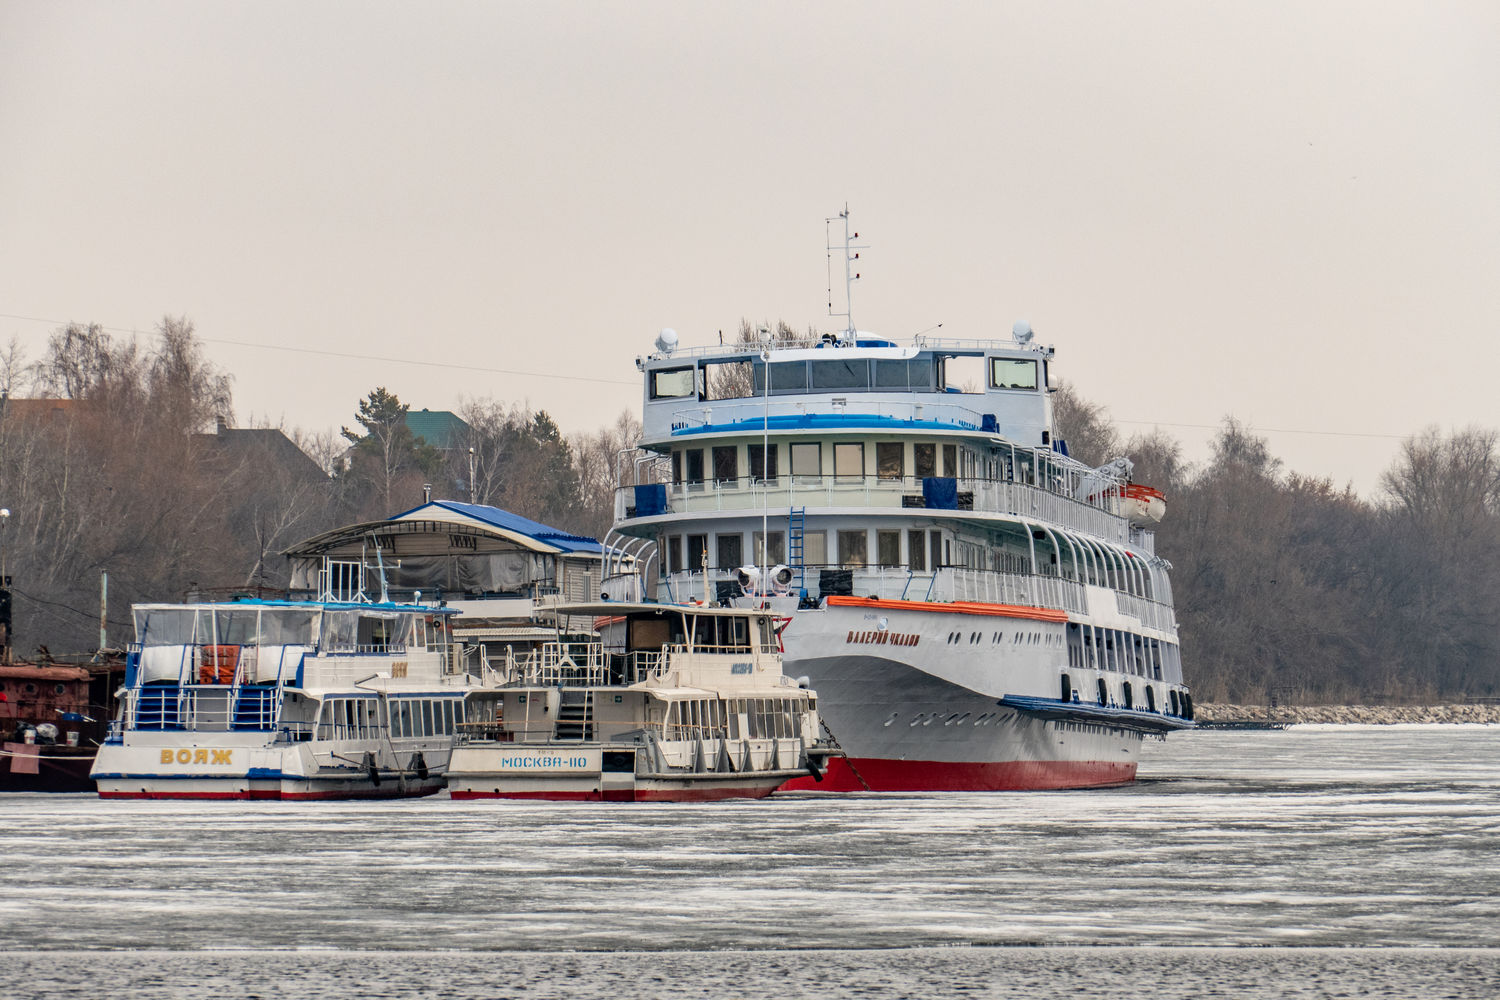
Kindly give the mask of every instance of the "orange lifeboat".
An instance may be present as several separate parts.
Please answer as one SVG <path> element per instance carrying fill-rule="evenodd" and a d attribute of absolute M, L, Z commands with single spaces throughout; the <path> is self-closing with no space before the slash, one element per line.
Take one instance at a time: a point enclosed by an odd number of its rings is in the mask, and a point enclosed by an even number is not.
<path fill-rule="evenodd" d="M 1136 483 L 1127 483 L 1122 488 L 1124 513 L 1133 524 L 1146 525 L 1160 522 L 1164 515 L 1166 506 L 1164 494 L 1159 490 Z"/>

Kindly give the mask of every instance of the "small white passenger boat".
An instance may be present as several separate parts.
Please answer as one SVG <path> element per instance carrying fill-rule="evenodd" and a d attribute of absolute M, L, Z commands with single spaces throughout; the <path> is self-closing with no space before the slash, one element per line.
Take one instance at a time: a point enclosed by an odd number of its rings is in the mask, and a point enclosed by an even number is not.
<path fill-rule="evenodd" d="M 518 656 L 509 648 L 503 659 L 485 662 L 483 689 L 470 696 L 468 721 L 460 724 L 446 778 L 453 799 L 510 798 L 553 800 L 677 801 L 766 796 L 789 779 L 820 775 L 833 744 L 821 736 L 815 693 L 784 676 L 774 616 L 768 612 L 703 606 L 605 602 L 557 606 L 555 637 Z"/>
<path fill-rule="evenodd" d="M 136 640 L 130 651 L 120 713 L 94 763 L 92 775 L 103 798 L 328 799 L 418 796 L 438 792 L 471 679 L 450 664 L 445 609 L 404 604 L 243 600 L 227 603 L 137 605 L 134 609 Z"/>

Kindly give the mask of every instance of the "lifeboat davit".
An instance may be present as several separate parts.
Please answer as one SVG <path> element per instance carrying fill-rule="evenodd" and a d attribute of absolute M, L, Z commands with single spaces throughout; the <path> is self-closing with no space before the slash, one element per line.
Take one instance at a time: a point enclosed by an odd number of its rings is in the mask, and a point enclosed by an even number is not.
<path fill-rule="evenodd" d="M 1164 515 L 1166 506 L 1164 494 L 1159 490 L 1136 483 L 1127 483 L 1122 488 L 1124 513 L 1132 524 L 1146 525 L 1160 522 Z"/>

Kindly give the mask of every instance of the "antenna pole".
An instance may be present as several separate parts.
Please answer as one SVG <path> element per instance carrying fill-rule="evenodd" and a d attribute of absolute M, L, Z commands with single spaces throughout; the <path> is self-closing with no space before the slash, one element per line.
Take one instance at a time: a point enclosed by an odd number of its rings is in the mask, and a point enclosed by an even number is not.
<path fill-rule="evenodd" d="M 855 335 L 855 325 L 852 319 L 852 286 L 862 275 L 853 269 L 854 263 L 861 258 L 858 251 L 869 247 L 853 243 L 859 238 L 859 233 L 850 231 L 850 213 L 847 203 L 837 218 L 842 220 L 844 229 L 843 252 L 846 286 L 846 311 L 841 314 L 832 312 L 831 277 L 831 253 L 838 248 L 828 241 L 827 249 L 829 254 L 830 285 L 829 296 L 829 315 L 834 316 L 843 316 L 846 320 L 846 333 L 852 342 Z M 825 229 L 835 220 L 828 217 L 825 221 Z"/>

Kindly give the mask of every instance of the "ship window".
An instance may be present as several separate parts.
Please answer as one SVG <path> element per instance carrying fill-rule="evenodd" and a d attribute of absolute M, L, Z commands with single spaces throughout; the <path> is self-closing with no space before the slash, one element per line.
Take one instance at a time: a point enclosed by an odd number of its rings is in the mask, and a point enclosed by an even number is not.
<path fill-rule="evenodd" d="M 728 483 L 732 484 L 738 480 L 738 463 L 737 448 L 733 446 L 721 446 L 712 448 L 713 471 L 715 483 Z"/>
<path fill-rule="evenodd" d="M 756 556 L 757 565 L 764 566 L 772 566 L 784 563 L 786 559 L 785 533 L 781 531 L 769 531 L 765 537 L 769 537 L 769 551 L 767 551 L 761 531 L 753 532 L 753 540 Z"/>
<path fill-rule="evenodd" d="M 821 464 L 820 459 L 821 451 L 820 444 L 816 442 L 793 442 L 790 446 L 791 474 L 795 476 L 806 477 L 817 477 L 821 475 Z"/>
<path fill-rule="evenodd" d="M 671 474 L 673 483 L 682 483 L 682 454 L 680 450 L 674 450 L 671 454 Z"/>
<path fill-rule="evenodd" d="M 749 469 L 751 478 L 757 480 L 775 480 L 778 476 L 778 450 L 776 445 L 767 446 L 759 444 L 753 444 L 748 447 Z"/>
<path fill-rule="evenodd" d="M 736 532 L 732 534 L 717 534 L 716 542 L 717 566 L 722 569 L 732 569 L 742 565 L 742 536 Z"/>
<path fill-rule="evenodd" d="M 914 475 L 918 477 L 933 477 L 937 475 L 936 466 L 936 444 L 929 442 L 918 442 L 913 445 L 914 465 Z"/>
<path fill-rule="evenodd" d="M 941 358 L 943 377 L 943 389 L 948 392 L 957 393 L 976 394 L 985 392 L 984 361 L 983 356 L 969 355 L 952 355 Z"/>
<path fill-rule="evenodd" d="M 869 363 L 865 358 L 851 359 L 819 360 L 811 362 L 811 387 L 816 390 L 859 389 L 868 388 L 870 383 Z"/>
<path fill-rule="evenodd" d="M 942 476 L 956 478 L 959 474 L 957 460 L 957 446 L 952 444 L 946 444 L 942 446 L 943 464 Z"/>
<path fill-rule="evenodd" d="M 1098 691 L 1098 703 L 1105 706 L 1108 702 L 1108 689 L 1104 679 L 1100 678 L 1097 683 Z"/>
<path fill-rule="evenodd" d="M 877 534 L 877 552 L 878 564 L 883 567 L 895 567 L 900 565 L 900 551 L 901 533 L 897 530 L 879 530 Z"/>
<path fill-rule="evenodd" d="M 920 529 L 910 529 L 908 533 L 909 568 L 913 571 L 922 572 L 926 569 L 924 532 Z"/>
<path fill-rule="evenodd" d="M 695 369 L 690 367 L 671 369 L 653 370 L 651 383 L 653 399 L 687 397 L 695 394 Z"/>
<path fill-rule="evenodd" d="M 882 479 L 901 479 L 904 473 L 904 445 L 900 442 L 876 442 L 876 454 L 877 476 Z"/>
<path fill-rule="evenodd" d="M 774 363 L 770 365 L 771 377 L 770 394 L 806 393 L 808 385 L 807 363 L 800 361 Z M 755 364 L 754 393 L 759 394 L 764 393 L 763 373 L 765 369 L 764 364 Z"/>
<path fill-rule="evenodd" d="M 728 362 L 707 362 L 703 364 L 705 396 L 708 400 L 743 398 L 750 396 L 754 390 L 751 371 L 752 363 L 748 359 Z"/>
<path fill-rule="evenodd" d="M 666 560 L 669 573 L 676 573 L 683 568 L 682 559 L 681 536 L 672 535 L 665 538 Z"/>
<path fill-rule="evenodd" d="M 704 480 L 704 453 L 702 449 L 693 449 L 685 452 L 686 476 L 688 484 L 701 484 Z"/>
<path fill-rule="evenodd" d="M 686 569 L 690 572 L 695 572 L 702 568 L 707 550 L 707 535 L 700 534 L 687 536 L 687 562 Z"/>
<path fill-rule="evenodd" d="M 852 442 L 840 442 L 833 445 L 834 470 L 836 477 L 850 479 L 862 478 L 864 474 L 864 448 L 862 443 Z"/>
<path fill-rule="evenodd" d="M 934 529 L 929 532 L 929 542 L 930 568 L 935 570 L 943 565 L 942 554 L 942 544 L 941 531 Z"/>
<path fill-rule="evenodd" d="M 827 556 L 826 533 L 822 531 L 807 531 L 803 537 L 803 554 L 801 566 L 820 566 L 827 563 Z"/>
<path fill-rule="evenodd" d="M 837 531 L 839 565 L 855 569 L 863 567 L 868 563 L 868 540 L 866 531 L 862 530 Z"/>
<path fill-rule="evenodd" d="M 876 388 L 906 389 L 910 387 L 909 363 L 905 360 L 883 359 L 876 359 L 875 364 L 875 383 Z"/>
<path fill-rule="evenodd" d="M 1038 385 L 1036 360 L 1022 360 L 1003 358 L 992 358 L 990 385 L 994 388 L 1014 390 L 1035 390 Z"/>

